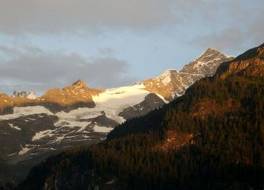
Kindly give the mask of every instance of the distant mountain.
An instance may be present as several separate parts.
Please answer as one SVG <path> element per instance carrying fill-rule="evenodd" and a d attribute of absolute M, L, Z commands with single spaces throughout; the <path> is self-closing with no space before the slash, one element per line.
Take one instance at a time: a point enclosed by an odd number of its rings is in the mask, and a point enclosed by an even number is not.
<path fill-rule="evenodd" d="M 160 109 L 151 112 L 144 116 L 127 121 L 110 132 L 106 141 L 92 146 L 87 149 L 76 148 L 53 157 L 33 168 L 25 181 L 19 185 L 17 189 L 101 189 L 105 190 L 112 189 L 178 189 L 182 190 L 191 189 L 198 190 L 202 189 L 209 190 L 225 189 L 234 190 L 240 189 L 251 190 L 264 189 L 264 100 L 263 96 L 264 88 L 264 44 L 248 51 L 234 59 L 221 64 L 215 75 L 199 80 L 188 89 L 184 95 L 174 100 Z"/>
<path fill-rule="evenodd" d="M 34 98 L 29 98 L 26 93 L 19 93 L 15 96 L 10 96 L 2 94 L 0 98 L 0 110 L 2 114 L 0 116 L 0 142 L 3 146 L 0 149 L 0 170 L 2 162 L 5 170 L 12 174 L 3 173 L 0 178 L 14 176 L 19 179 L 23 177 L 31 167 L 48 156 L 76 146 L 95 144 L 105 139 L 107 134 L 117 126 L 128 120 L 146 115 L 148 113 L 163 106 L 174 98 L 182 95 L 188 87 L 198 80 L 215 72 L 221 61 L 225 61 L 231 59 L 216 51 L 208 50 L 197 60 L 204 61 L 204 64 L 199 67 L 202 72 L 191 71 L 185 72 L 173 70 L 168 70 L 158 77 L 140 82 L 134 85 L 121 87 L 110 89 L 96 89 L 88 87 L 85 82 L 79 80 L 71 85 L 60 89 L 58 88 L 48 90 L 44 95 Z M 193 61 L 190 68 L 196 67 Z M 16 168 L 14 173 L 13 168 Z"/>
<path fill-rule="evenodd" d="M 184 66 L 182 70 L 178 71 L 174 70 L 168 70 L 163 73 L 159 76 L 154 78 L 143 81 L 143 83 L 146 87 L 146 89 L 150 91 L 158 94 L 162 96 L 167 100 L 170 101 L 176 97 L 183 95 L 186 89 L 190 86 L 196 81 L 202 78 L 214 75 L 217 69 L 221 63 L 234 59 L 225 55 L 216 50 L 209 48 L 198 58 L 192 62 Z"/>
<path fill-rule="evenodd" d="M 181 71 L 179 71 L 183 73 L 200 74 L 206 76 L 213 76 L 215 73 L 220 64 L 227 61 L 232 60 L 233 58 L 229 56 L 227 56 L 217 50 L 210 48 L 209 48 L 198 58 L 189 64 L 185 65 Z"/>
<path fill-rule="evenodd" d="M 36 99 L 37 97 L 37 95 L 32 91 L 14 91 L 13 93 L 13 97 L 20 97 L 30 99 Z"/>
<path fill-rule="evenodd" d="M 39 102 L 49 109 L 54 112 L 62 111 L 66 111 L 66 112 L 82 107 L 95 107 L 95 104 L 93 100 L 93 96 L 97 95 L 103 91 L 103 90 L 89 88 L 85 83 L 84 81 L 78 80 L 70 86 L 66 87 L 62 89 L 51 89 L 46 92 L 42 97 L 41 95 Z"/>

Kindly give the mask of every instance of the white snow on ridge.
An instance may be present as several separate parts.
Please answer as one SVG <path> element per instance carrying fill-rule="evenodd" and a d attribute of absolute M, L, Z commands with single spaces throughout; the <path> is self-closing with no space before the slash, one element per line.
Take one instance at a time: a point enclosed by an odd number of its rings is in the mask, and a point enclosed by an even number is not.
<path fill-rule="evenodd" d="M 37 114 L 42 114 L 53 115 L 53 113 L 49 111 L 49 110 L 42 106 L 28 106 L 26 107 L 14 107 L 14 112 L 13 114 L 1 115 L 0 116 L 0 121 L 3 120 L 7 120 L 16 119 L 23 116 L 27 116 Z"/>
<path fill-rule="evenodd" d="M 49 137 L 53 136 L 52 133 L 54 131 L 50 130 L 44 130 L 46 131 L 41 131 L 37 133 L 32 137 L 32 141 L 36 141 L 41 139 L 45 137 Z"/>
<path fill-rule="evenodd" d="M 11 123 L 7 124 L 12 128 L 17 130 L 20 131 L 21 131 L 21 128 L 20 128 L 16 126 Z"/>
<path fill-rule="evenodd" d="M 126 120 L 118 115 L 126 108 L 141 103 L 150 92 L 146 90 L 144 84 L 136 84 L 138 85 L 128 86 L 117 88 L 109 89 L 103 92 L 96 96 L 93 96 L 93 99 L 96 105 L 94 108 L 79 108 L 71 111 L 67 113 L 62 111 L 54 114 L 47 109 L 43 106 L 34 106 L 18 107 L 14 107 L 14 113 L 12 114 L 0 115 L 0 120 L 7 120 L 16 119 L 22 116 L 27 116 L 37 114 L 44 114 L 57 116 L 59 119 L 58 123 L 63 121 L 67 121 L 68 123 L 73 121 L 77 121 L 83 119 L 90 119 L 95 118 L 105 113 L 107 117 L 121 123 Z M 70 123 L 69 127 L 74 125 Z M 82 123 L 80 127 L 83 127 Z"/>
<path fill-rule="evenodd" d="M 94 108 L 78 108 L 69 112 L 65 112 L 63 111 L 56 113 L 57 114 L 55 115 L 61 119 L 65 119 L 69 120 L 69 119 L 73 120 L 86 119 L 90 119 L 95 118 L 103 114 L 102 113 L 99 109 L 98 111 L 94 110 Z"/>
<path fill-rule="evenodd" d="M 37 98 L 37 96 L 32 90 L 27 96 L 27 98 L 33 100 Z"/>
<path fill-rule="evenodd" d="M 38 114 L 42 114 L 53 115 L 53 113 L 51 112 L 43 106 L 28 106 L 26 107 L 15 107 L 14 110 L 14 114 L 29 115 Z"/>
<path fill-rule="evenodd" d="M 170 101 L 168 101 L 161 95 L 157 93 L 154 94 L 156 95 L 166 104 L 170 103 L 168 102 Z"/>
<path fill-rule="evenodd" d="M 124 123 L 125 119 L 118 115 L 126 108 L 138 104 L 145 100 L 145 97 L 151 92 L 148 92 L 143 84 L 137 85 L 117 88 L 109 89 L 101 93 L 97 96 L 93 96 L 93 100 L 96 105 L 94 108 L 79 108 L 71 111 L 67 113 L 62 111 L 55 114 L 60 120 L 55 124 L 58 128 L 59 126 L 70 127 L 74 127 L 78 126 L 82 128 L 90 124 L 88 122 L 80 121 L 78 120 L 83 120 L 95 118 L 100 116 L 104 114 L 110 119 L 114 120 L 118 123 Z"/>
<path fill-rule="evenodd" d="M 72 128 L 76 127 L 85 128 L 92 122 L 77 121 L 73 120 L 62 120 L 60 119 L 59 121 L 54 124 L 57 127 L 67 127 Z"/>
<path fill-rule="evenodd" d="M 105 127 L 99 126 L 94 126 L 93 130 L 95 131 L 93 132 L 104 133 L 108 133 L 114 129 L 112 128 Z"/>
<path fill-rule="evenodd" d="M 126 108 L 140 103 L 144 101 L 146 96 L 151 93 L 146 90 L 145 91 L 145 86 L 142 84 L 138 84 L 136 85 L 123 87 L 110 89 L 107 90 L 97 96 L 94 96 L 93 99 L 96 105 L 96 107 L 91 109 L 104 111 L 107 117 L 112 119 L 120 123 L 125 122 L 124 118 L 120 117 L 119 114 Z"/>
<path fill-rule="evenodd" d="M 117 88 L 109 89 L 101 93 L 97 96 L 94 96 L 93 99 L 96 104 L 97 105 L 107 107 L 116 108 L 134 105 L 144 101 L 145 97 L 145 96 L 149 94 L 149 92 L 145 90 L 145 86 L 143 84 L 139 84 L 137 85 L 129 86 Z"/>
<path fill-rule="evenodd" d="M 29 148 L 26 144 L 25 147 L 21 147 L 21 149 L 18 153 L 18 155 L 22 156 L 23 155 L 28 153 L 31 149 L 32 148 Z"/>

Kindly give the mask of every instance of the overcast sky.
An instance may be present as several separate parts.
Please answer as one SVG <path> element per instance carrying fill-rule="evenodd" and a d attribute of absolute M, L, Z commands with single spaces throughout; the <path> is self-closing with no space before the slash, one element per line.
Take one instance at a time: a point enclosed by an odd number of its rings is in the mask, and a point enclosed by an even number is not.
<path fill-rule="evenodd" d="M 252 47 L 264 43 L 264 0 L 258 0 L 130 0 L 8 0 L 0 0 L 0 90 L 6 92 L 16 89 L 34 90 L 40 92 L 51 87 L 62 87 L 80 79 L 85 80 L 90 87 L 112 87 L 134 83 L 134 82 L 157 75 L 167 69 L 178 69 L 198 56 L 209 47 L 215 48 L 229 55 L 235 56 Z"/>

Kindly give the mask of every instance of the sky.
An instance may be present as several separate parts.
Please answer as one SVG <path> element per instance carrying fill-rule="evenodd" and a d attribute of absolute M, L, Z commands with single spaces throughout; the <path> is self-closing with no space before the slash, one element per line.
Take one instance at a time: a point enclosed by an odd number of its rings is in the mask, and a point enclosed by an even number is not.
<path fill-rule="evenodd" d="M 0 0 L 0 91 L 9 93 L 14 90 L 33 90 L 41 93 L 50 88 L 68 85 L 79 79 L 86 81 L 89 86 L 99 88 L 108 88 L 131 84 L 141 80 L 155 76 L 168 69 L 180 69 L 185 64 L 196 58 L 209 47 L 214 48 L 228 55 L 236 56 L 246 50 L 264 42 L 264 0 L 129 0 L 25 0 L 21 1 L 15 0 Z"/>

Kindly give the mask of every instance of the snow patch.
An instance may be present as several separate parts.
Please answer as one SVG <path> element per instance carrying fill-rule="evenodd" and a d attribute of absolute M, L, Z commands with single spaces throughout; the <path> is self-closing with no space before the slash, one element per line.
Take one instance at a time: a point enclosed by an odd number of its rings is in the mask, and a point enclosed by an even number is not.
<path fill-rule="evenodd" d="M 60 120 L 54 124 L 56 127 L 67 127 L 72 128 L 76 127 L 85 128 L 91 123 L 89 122 L 78 121 L 72 120 Z"/>
<path fill-rule="evenodd" d="M 43 106 L 29 106 L 25 107 L 15 107 L 14 110 L 14 114 L 29 115 L 38 114 L 42 114 L 53 115 L 53 113 L 48 110 L 48 109 Z"/>
<path fill-rule="evenodd" d="M 37 114 L 41 114 L 54 115 L 49 110 L 42 106 L 28 106 L 26 107 L 14 107 L 14 112 L 13 114 L 1 115 L 0 116 L 0 121 L 3 120 L 10 120 L 20 118 L 18 117 L 33 115 Z"/>
<path fill-rule="evenodd" d="M 53 136 L 52 131 L 53 130 L 44 130 L 46 131 L 41 131 L 36 133 L 32 138 L 32 142 L 37 141 L 43 138 L 48 137 L 52 137 Z"/>
<path fill-rule="evenodd" d="M 13 129 L 20 131 L 21 131 L 21 127 L 20 129 L 19 127 L 14 125 L 11 123 L 7 124 Z"/>
<path fill-rule="evenodd" d="M 26 154 L 32 149 L 30 148 L 26 145 L 24 146 L 26 147 L 22 147 L 22 148 L 18 153 L 19 156 L 21 156 Z"/>
<path fill-rule="evenodd" d="M 34 100 L 38 97 L 37 96 L 32 90 L 27 96 L 26 98 L 33 100 Z"/>
<path fill-rule="evenodd" d="M 98 126 L 96 126 L 93 128 L 94 132 L 103 133 L 108 133 L 113 130 L 113 128 Z"/>
<path fill-rule="evenodd" d="M 69 120 L 70 119 L 74 120 L 81 119 L 90 119 L 95 118 L 101 115 L 102 115 L 102 113 L 101 111 L 97 111 L 93 109 L 89 108 L 80 108 L 73 110 L 67 113 L 62 111 L 63 112 L 59 112 L 55 115 L 61 119 L 65 119 Z"/>

